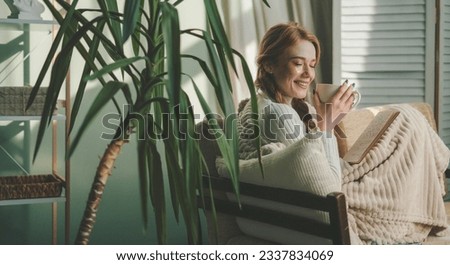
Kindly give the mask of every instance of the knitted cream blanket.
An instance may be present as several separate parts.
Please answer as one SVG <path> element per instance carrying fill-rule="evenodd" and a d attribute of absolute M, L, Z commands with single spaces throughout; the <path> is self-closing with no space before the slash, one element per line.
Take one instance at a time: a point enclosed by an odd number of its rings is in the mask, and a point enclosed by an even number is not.
<path fill-rule="evenodd" d="M 408 105 L 391 106 L 400 110 L 400 114 L 389 128 L 380 141 L 359 164 L 351 165 L 342 160 L 343 180 L 343 191 L 347 196 L 349 208 L 349 224 L 365 244 L 402 244 L 423 242 L 430 233 L 444 232 L 447 227 L 446 213 L 442 196 L 444 195 L 443 174 L 449 162 L 450 152 L 419 111 Z"/>

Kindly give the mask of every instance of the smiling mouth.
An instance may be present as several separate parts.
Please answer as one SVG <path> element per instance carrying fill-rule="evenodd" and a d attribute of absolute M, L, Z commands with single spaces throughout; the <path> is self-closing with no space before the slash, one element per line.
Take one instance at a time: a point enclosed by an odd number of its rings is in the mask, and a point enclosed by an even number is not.
<path fill-rule="evenodd" d="M 309 84 L 308 82 L 300 81 L 294 81 L 295 84 L 301 87 L 306 88 L 307 88 Z"/>

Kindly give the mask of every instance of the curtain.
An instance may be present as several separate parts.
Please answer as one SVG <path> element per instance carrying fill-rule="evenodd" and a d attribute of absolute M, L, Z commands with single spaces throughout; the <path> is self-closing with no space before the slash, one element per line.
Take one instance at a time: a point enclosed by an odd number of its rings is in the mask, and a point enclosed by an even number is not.
<path fill-rule="evenodd" d="M 308 30 L 316 34 L 321 42 L 322 50 L 322 58 L 320 63 L 316 69 L 316 81 L 323 82 L 331 82 L 332 78 L 332 52 L 332 31 L 332 0 L 268 0 L 270 8 L 264 5 L 263 1 L 259 0 L 221 0 L 224 23 L 232 46 L 243 55 L 248 63 L 253 77 L 256 75 L 256 66 L 255 61 L 259 43 L 267 29 L 276 24 L 292 21 L 298 22 Z M 243 78 L 234 80 L 234 98 L 236 105 L 241 100 L 249 97 L 249 93 Z"/>

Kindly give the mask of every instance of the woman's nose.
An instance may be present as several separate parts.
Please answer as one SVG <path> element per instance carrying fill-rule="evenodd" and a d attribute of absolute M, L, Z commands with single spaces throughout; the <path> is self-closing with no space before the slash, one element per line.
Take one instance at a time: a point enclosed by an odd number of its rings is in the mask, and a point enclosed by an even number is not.
<path fill-rule="evenodd" d="M 310 74 L 311 69 L 310 68 L 306 63 L 303 68 L 302 75 L 309 76 Z"/>

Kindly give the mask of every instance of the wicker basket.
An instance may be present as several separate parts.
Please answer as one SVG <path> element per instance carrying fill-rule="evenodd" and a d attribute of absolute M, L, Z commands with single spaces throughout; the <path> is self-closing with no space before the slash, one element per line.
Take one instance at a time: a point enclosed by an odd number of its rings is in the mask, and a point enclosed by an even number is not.
<path fill-rule="evenodd" d="M 36 116 L 41 115 L 44 105 L 47 89 L 46 87 L 40 88 L 36 96 L 32 105 L 27 109 L 26 108 L 28 101 L 30 95 L 33 87 L 27 86 L 22 87 L 0 87 L 0 115 L 5 116 Z"/>
<path fill-rule="evenodd" d="M 14 176 L 0 177 L 0 200 L 17 199 L 37 198 L 48 197 L 57 197 L 61 195 L 62 189 L 64 184 L 63 180 L 59 177 L 54 175 L 48 174 L 50 175 L 41 175 L 19 176 Z"/>

